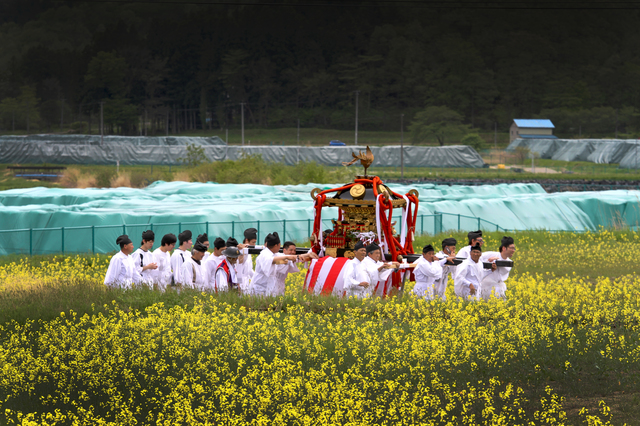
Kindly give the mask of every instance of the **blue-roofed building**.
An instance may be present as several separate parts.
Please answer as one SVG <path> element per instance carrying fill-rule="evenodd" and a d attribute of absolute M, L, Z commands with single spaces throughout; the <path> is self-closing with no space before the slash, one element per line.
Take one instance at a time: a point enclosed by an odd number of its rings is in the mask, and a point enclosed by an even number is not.
<path fill-rule="evenodd" d="M 510 142 L 518 138 L 529 138 L 552 139 L 556 138 L 553 134 L 553 130 L 555 127 L 549 119 L 514 119 L 514 121 L 510 128 Z"/>

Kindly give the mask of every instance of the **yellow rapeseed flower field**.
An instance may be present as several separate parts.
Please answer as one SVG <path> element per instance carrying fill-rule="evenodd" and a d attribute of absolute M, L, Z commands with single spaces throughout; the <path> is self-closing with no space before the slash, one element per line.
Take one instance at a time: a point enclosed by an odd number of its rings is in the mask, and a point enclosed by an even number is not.
<path fill-rule="evenodd" d="M 639 264 L 632 255 L 639 242 L 636 234 L 604 231 L 587 235 L 524 234 L 516 240 L 518 266 L 508 282 L 508 300 L 471 303 L 455 299 L 450 281 L 447 301 L 425 301 L 409 296 L 410 282 L 404 295 L 385 299 L 360 300 L 310 296 L 301 290 L 304 274 L 291 275 L 287 282 L 287 296 L 260 300 L 230 294 L 156 293 L 148 289 L 108 290 L 101 284 L 108 260 L 102 256 L 71 256 L 33 265 L 25 261 L 0 265 L 0 307 L 29 319 L 9 319 L 0 326 L 0 423 L 28 425 L 216 425 L 220 424 L 369 425 L 379 424 L 474 425 L 507 425 L 618 424 L 631 418 L 624 409 L 602 401 L 637 401 L 640 366 L 640 279 L 630 271 Z M 613 263 L 606 274 L 598 274 L 598 263 Z M 538 249 L 540 239 L 550 242 L 553 252 Z M 53 318 L 39 314 L 44 308 L 57 310 Z M 487 246 L 496 245 L 498 234 L 487 236 Z M 546 269 L 551 259 L 557 259 L 556 273 Z M 563 267 L 574 270 L 559 274 Z"/>

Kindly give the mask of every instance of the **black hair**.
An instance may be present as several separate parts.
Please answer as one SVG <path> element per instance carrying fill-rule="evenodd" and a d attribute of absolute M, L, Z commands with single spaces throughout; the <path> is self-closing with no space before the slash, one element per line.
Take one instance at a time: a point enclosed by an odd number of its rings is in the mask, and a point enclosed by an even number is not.
<path fill-rule="evenodd" d="M 501 253 L 503 248 L 507 248 L 512 244 L 514 244 L 514 240 L 512 237 L 504 236 L 503 237 L 501 241 L 501 245 L 499 249 L 499 253 L 500 251 Z"/>
<path fill-rule="evenodd" d="M 283 249 L 287 249 L 288 247 L 292 245 L 295 246 L 295 243 L 290 241 L 288 241 L 283 244 Z"/>
<path fill-rule="evenodd" d="M 171 233 L 164 235 L 161 241 L 161 244 L 162 246 L 169 245 L 173 244 L 177 242 L 177 239 L 175 235 Z"/>

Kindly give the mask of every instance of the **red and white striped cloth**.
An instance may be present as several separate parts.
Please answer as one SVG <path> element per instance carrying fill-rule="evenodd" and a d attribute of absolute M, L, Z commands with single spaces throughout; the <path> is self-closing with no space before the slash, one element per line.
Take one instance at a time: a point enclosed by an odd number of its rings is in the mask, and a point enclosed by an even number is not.
<path fill-rule="evenodd" d="M 344 267 L 349 259 L 341 257 L 334 258 L 328 255 L 317 260 L 313 260 L 307 272 L 304 285 L 304 289 L 313 294 L 334 295 L 342 297 L 344 294 Z M 393 273 L 389 277 L 385 282 L 378 282 L 374 284 L 373 296 L 384 297 L 388 294 L 393 285 L 393 277 L 399 274 Z"/>

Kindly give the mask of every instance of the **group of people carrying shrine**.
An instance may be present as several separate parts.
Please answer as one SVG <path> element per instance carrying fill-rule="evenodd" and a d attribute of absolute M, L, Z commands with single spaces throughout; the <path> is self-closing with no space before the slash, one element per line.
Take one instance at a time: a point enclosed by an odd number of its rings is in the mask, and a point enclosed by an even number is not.
<path fill-rule="evenodd" d="M 219 237 L 214 240 L 212 253 L 209 251 L 211 247 L 207 233 L 198 235 L 194 244 L 191 231 L 185 230 L 178 235 L 166 234 L 162 238 L 160 247 L 152 251 L 155 240 L 155 232 L 148 230 L 143 232 L 140 246 L 135 252 L 132 240 L 126 235 L 119 236 L 115 242 L 120 246 L 120 251 L 112 257 L 104 281 L 107 286 L 128 288 L 135 284 L 146 284 L 163 291 L 170 287 L 189 288 L 205 291 L 224 292 L 236 289 L 245 294 L 264 295 L 283 295 L 288 273 L 300 272 L 295 263 L 307 262 L 319 257 L 313 252 L 297 256 L 294 242 L 285 242 L 283 246 L 277 233 L 267 235 L 264 246 L 257 246 L 257 231 L 254 227 L 244 231 L 244 241 L 240 243 L 232 237 L 225 240 Z M 256 261 L 256 266 L 254 271 L 252 258 L 248 250 L 249 245 L 262 250 Z"/>
<path fill-rule="evenodd" d="M 241 244 L 234 238 L 223 239 L 218 237 L 214 240 L 212 253 L 207 234 L 198 235 L 194 244 L 191 231 L 185 230 L 178 235 L 166 234 L 162 238 L 160 247 L 152 251 L 155 240 L 154 231 L 143 231 L 140 247 L 135 252 L 132 240 L 126 234 L 116 238 L 121 250 L 112 257 L 104 282 L 107 286 L 128 288 L 135 284 L 146 284 L 163 291 L 171 287 L 219 292 L 234 291 L 257 296 L 277 296 L 285 294 L 285 284 L 288 274 L 300 272 L 298 264 L 318 259 L 318 255 L 311 250 L 304 254 L 297 254 L 294 242 L 281 243 L 277 232 L 267 235 L 263 246 L 257 246 L 257 229 L 251 228 L 244 231 L 244 239 Z M 481 230 L 468 233 L 469 244 L 456 252 L 457 241 L 452 237 L 442 240 L 442 250 L 437 252 L 432 245 L 424 246 L 421 257 L 412 264 L 382 261 L 382 251 L 378 245 L 357 242 L 354 249 L 355 256 L 344 265 L 343 296 L 363 298 L 371 297 L 376 283 L 387 281 L 391 272 L 412 267 L 416 282 L 412 292 L 417 297 L 446 300 L 446 290 L 449 276 L 453 277 L 455 294 L 464 299 L 488 299 L 492 294 L 498 298 L 506 298 L 506 284 L 511 266 L 497 266 L 496 261 L 509 261 L 516 250 L 513 238 L 503 237 L 498 251 L 481 251 L 484 244 Z M 249 246 L 262 250 L 256 259 L 254 268 Z"/>

